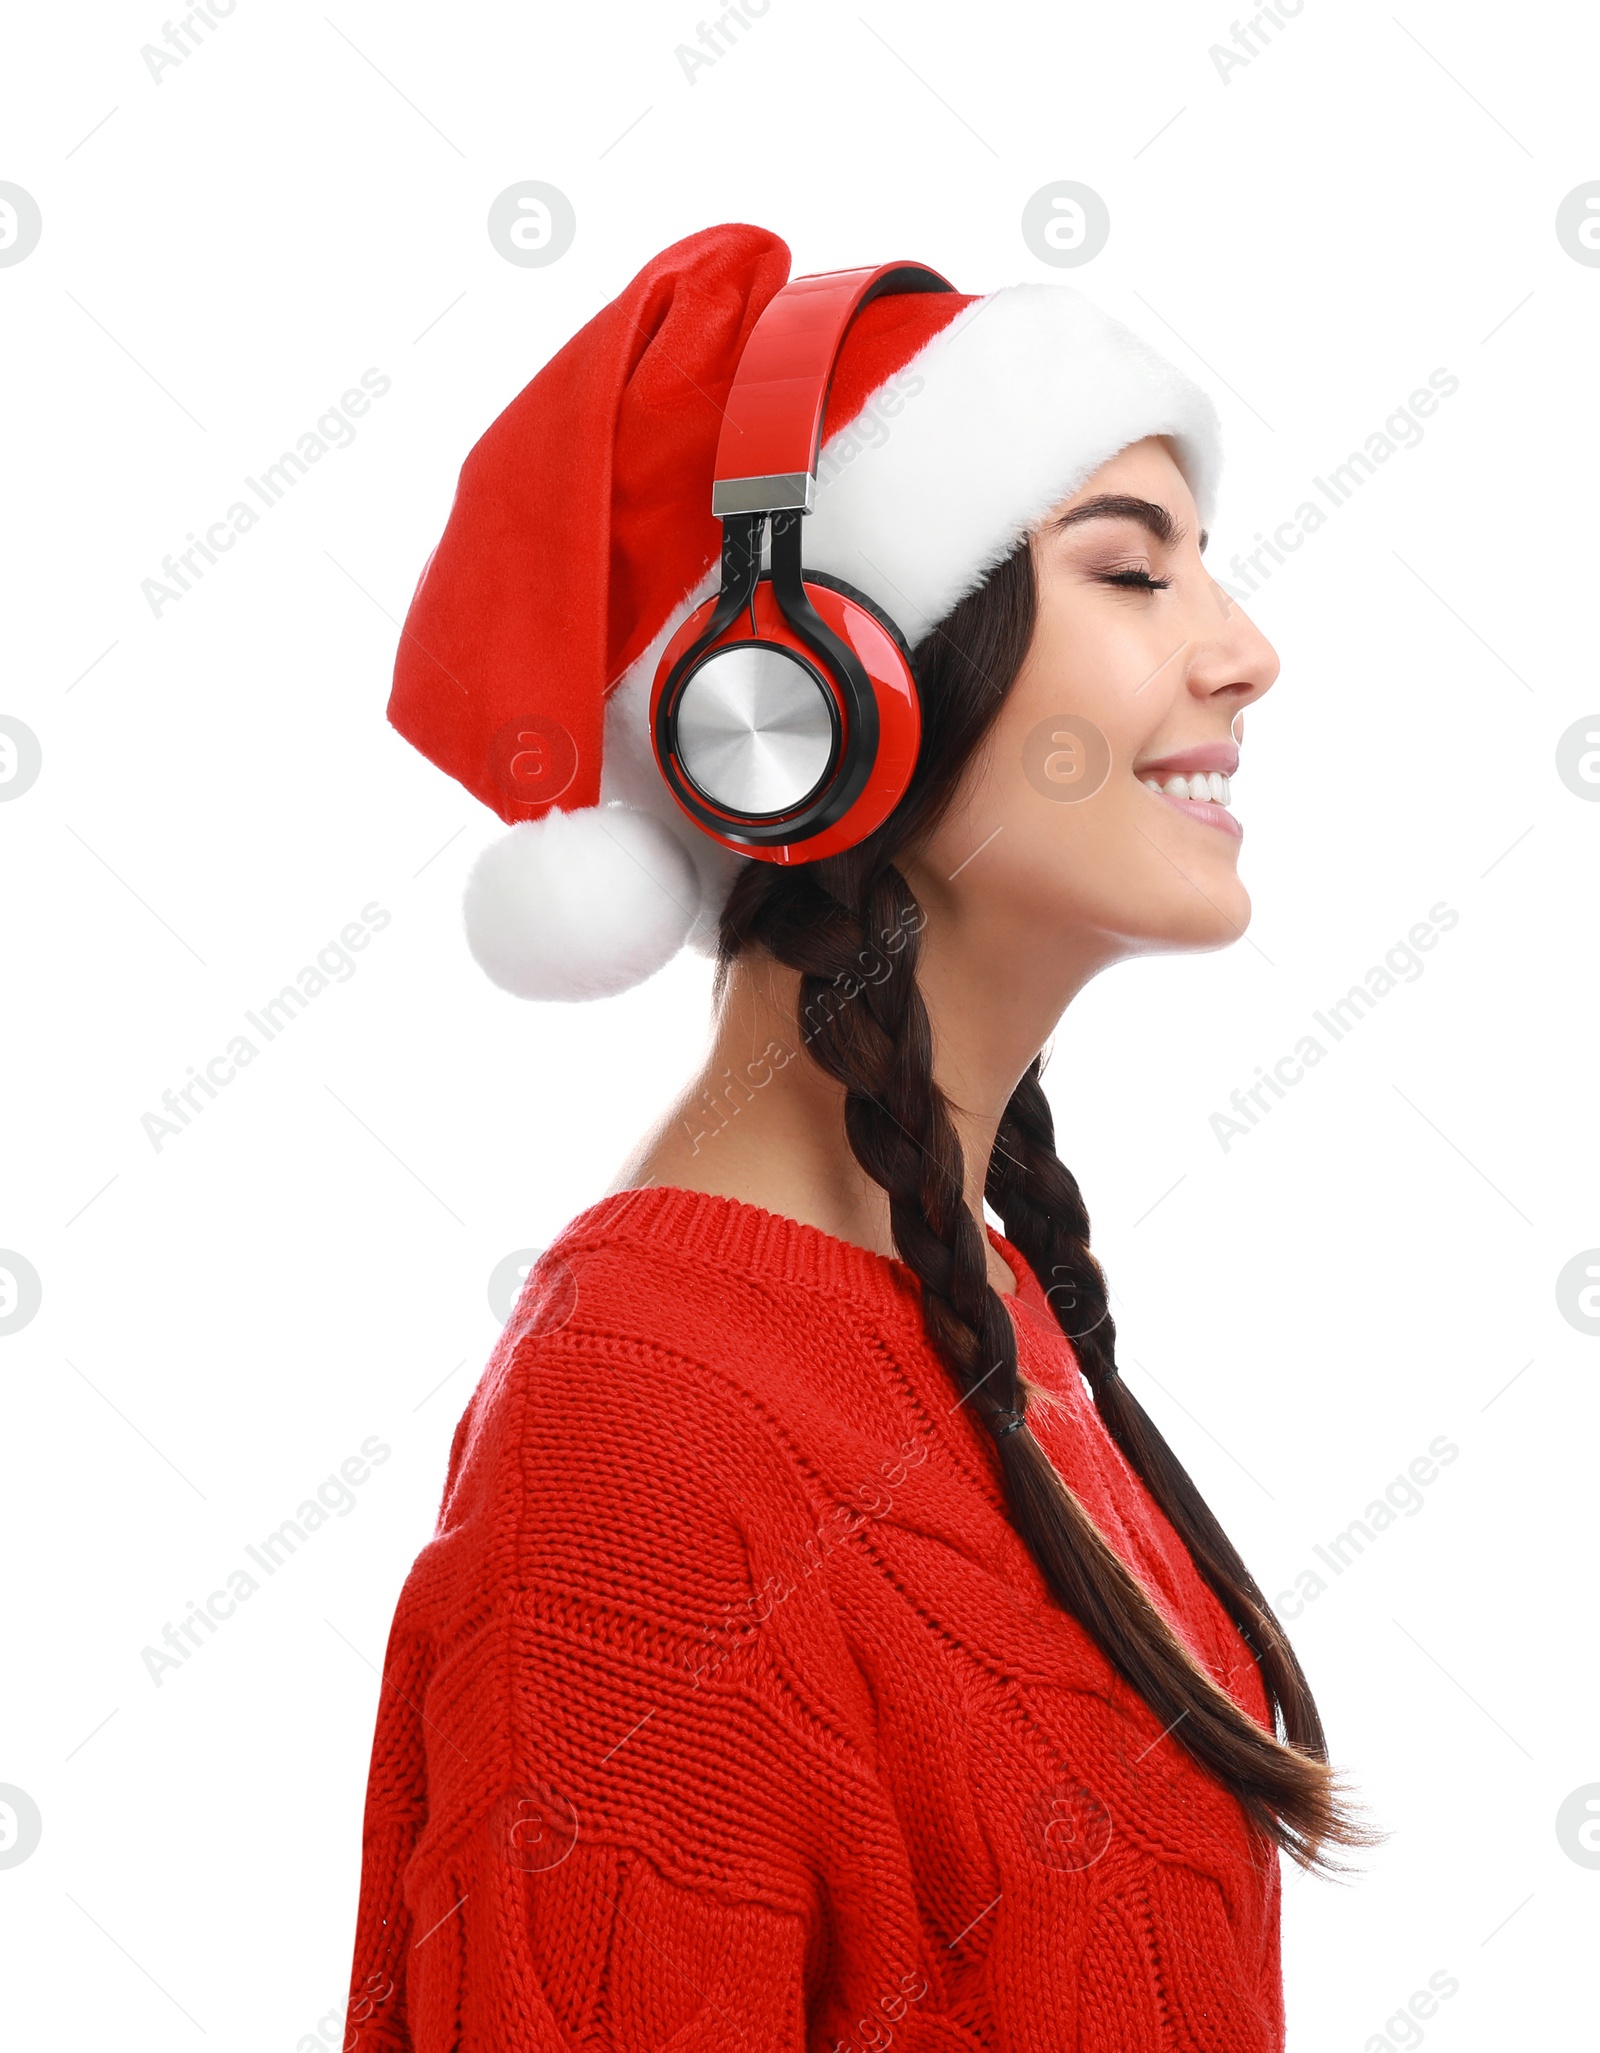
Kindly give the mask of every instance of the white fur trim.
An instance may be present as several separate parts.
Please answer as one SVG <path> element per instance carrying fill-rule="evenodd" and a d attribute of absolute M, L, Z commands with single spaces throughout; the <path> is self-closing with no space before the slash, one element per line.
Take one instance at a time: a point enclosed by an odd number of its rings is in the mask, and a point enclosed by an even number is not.
<path fill-rule="evenodd" d="M 518 823 L 482 850 L 468 878 L 463 907 L 470 950 L 493 982 L 520 998 L 575 1001 L 615 995 L 655 973 L 678 952 L 699 911 L 699 878 L 683 843 L 654 817 L 629 807 L 604 805 L 565 812 L 554 810 L 538 820 Z"/>
<path fill-rule="evenodd" d="M 1120 450 L 1149 435 L 1169 434 L 1205 525 L 1212 519 L 1221 458 L 1218 419 L 1209 397 L 1133 332 L 1070 286 L 1027 284 L 1005 288 L 965 309 L 880 388 L 857 421 L 827 440 L 819 466 L 816 505 L 802 532 L 805 563 L 854 584 L 887 611 L 913 645 L 1008 554 L 1022 535 Z"/>

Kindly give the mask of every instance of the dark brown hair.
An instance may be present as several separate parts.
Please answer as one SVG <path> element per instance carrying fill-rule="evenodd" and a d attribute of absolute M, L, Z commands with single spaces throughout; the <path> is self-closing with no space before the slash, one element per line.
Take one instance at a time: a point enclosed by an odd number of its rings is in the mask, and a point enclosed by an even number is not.
<path fill-rule="evenodd" d="M 1105 1279 L 1089 1245 L 1089 1219 L 1075 1178 L 1059 1159 L 1037 1057 L 1007 1104 L 987 1170 L 986 1197 L 1050 1298 L 1109 1433 L 1188 1548 L 1258 1662 L 1275 1728 L 1268 1732 L 1202 1669 L 1101 1534 L 1029 1429 L 1012 1319 L 987 1277 L 987 1242 L 966 1200 L 963 1156 L 947 1099 L 934 1080 L 931 1026 L 916 974 L 922 913 L 894 857 L 917 847 L 947 809 L 967 765 L 984 741 L 1031 643 L 1037 604 L 1032 552 L 1026 540 L 912 652 L 925 715 L 917 772 L 902 805 L 872 837 L 848 853 L 791 868 L 755 861 L 742 868 L 721 920 L 718 984 L 743 952 L 757 946 L 799 974 L 797 1013 L 808 1054 L 844 1088 L 844 1127 L 855 1160 L 888 1195 L 895 1248 L 919 1278 L 926 1334 L 992 1437 L 1013 1522 L 1054 1595 L 1195 1761 L 1237 1798 L 1250 1822 L 1303 1866 L 1331 1868 L 1330 1844 L 1368 1844 L 1372 1836 L 1348 1816 L 1330 1768 L 1321 1720 L 1304 1673 L 1272 1609 L 1175 1454 L 1118 1373 Z"/>

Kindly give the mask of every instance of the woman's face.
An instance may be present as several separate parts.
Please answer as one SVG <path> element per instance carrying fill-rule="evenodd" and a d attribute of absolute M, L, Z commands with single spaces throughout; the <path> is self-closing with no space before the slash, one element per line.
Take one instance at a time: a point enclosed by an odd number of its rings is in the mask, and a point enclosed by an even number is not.
<path fill-rule="evenodd" d="M 1201 535 L 1192 495 L 1164 440 L 1150 437 L 1120 452 L 1048 516 L 1032 536 L 1039 606 L 1032 644 L 986 743 L 971 763 L 953 804 L 909 871 L 919 897 L 946 920 L 1005 946 L 1025 946 L 1087 971 L 1130 953 L 1220 947 L 1243 933 L 1251 908 L 1237 869 L 1241 830 L 1228 788 L 1239 765 L 1243 710 L 1271 687 L 1280 666 L 1270 644 L 1205 571 Z"/>

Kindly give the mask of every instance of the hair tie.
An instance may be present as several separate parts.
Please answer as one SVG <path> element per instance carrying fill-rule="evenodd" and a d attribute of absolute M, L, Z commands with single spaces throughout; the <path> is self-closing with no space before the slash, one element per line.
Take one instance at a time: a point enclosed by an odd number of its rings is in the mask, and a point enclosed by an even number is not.
<path fill-rule="evenodd" d="M 992 1414 L 994 1436 L 998 1438 L 1019 1430 L 1025 1423 L 1024 1414 L 1018 1411 L 1006 1410 Z"/>

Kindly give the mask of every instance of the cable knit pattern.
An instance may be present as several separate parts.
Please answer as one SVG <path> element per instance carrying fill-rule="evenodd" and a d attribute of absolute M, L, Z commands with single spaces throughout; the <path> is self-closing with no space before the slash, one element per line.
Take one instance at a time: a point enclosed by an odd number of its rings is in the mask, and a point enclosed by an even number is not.
<path fill-rule="evenodd" d="M 388 1646 L 370 1775 L 349 2053 L 886 2053 L 1269 2053 L 1283 2046 L 1278 1860 L 1057 1605 L 1006 1517 L 993 1453 L 922 1334 L 916 1279 L 904 1265 L 734 1199 L 659 1187 L 612 1196 L 579 1215 L 536 1266 L 457 1430 L 437 1532 L 406 1579 Z M 1065 1479 L 1199 1659 L 1259 1722 L 1268 1717 L 1259 1675 L 1239 1635 L 1103 1429 L 1038 1283 L 1002 1236 L 990 1234 L 1020 1284 L 1011 1304 L 1034 1429 Z"/>

